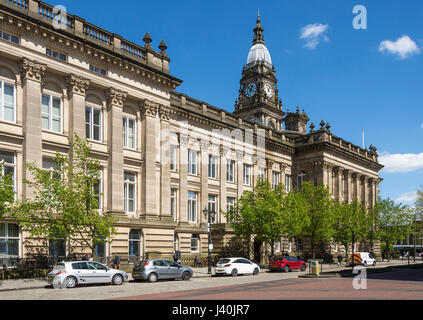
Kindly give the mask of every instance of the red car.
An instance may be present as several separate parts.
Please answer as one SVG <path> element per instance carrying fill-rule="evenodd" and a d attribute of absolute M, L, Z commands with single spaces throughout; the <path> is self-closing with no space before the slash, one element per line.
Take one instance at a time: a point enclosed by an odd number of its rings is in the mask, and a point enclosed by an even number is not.
<path fill-rule="evenodd" d="M 296 269 L 300 269 L 301 271 L 305 271 L 306 269 L 306 262 L 295 257 L 279 257 L 281 258 L 276 258 L 269 262 L 269 269 L 271 272 L 276 271 L 282 271 L 289 272 L 292 270 Z"/>

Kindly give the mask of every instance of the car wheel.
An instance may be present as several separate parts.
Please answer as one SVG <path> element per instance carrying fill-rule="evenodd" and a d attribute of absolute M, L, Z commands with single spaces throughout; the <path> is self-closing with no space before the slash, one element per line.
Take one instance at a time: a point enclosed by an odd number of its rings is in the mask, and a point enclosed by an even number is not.
<path fill-rule="evenodd" d="M 157 281 L 158 279 L 157 274 L 154 273 L 150 273 L 148 277 L 148 281 L 152 283 Z"/>
<path fill-rule="evenodd" d="M 258 275 L 259 273 L 259 269 L 257 268 L 255 268 L 253 272 L 253 275 Z"/>
<path fill-rule="evenodd" d="M 363 265 L 366 267 L 368 266 L 367 261 L 364 261 Z"/>
<path fill-rule="evenodd" d="M 302 264 L 301 267 L 301 271 L 305 271 L 306 269 L 306 264 Z"/>
<path fill-rule="evenodd" d="M 290 272 L 290 267 L 287 265 L 285 265 L 284 270 L 284 272 Z"/>
<path fill-rule="evenodd" d="M 182 274 L 182 280 L 190 280 L 191 276 L 190 272 L 186 271 Z"/>
<path fill-rule="evenodd" d="M 69 277 L 66 277 L 64 281 L 65 281 L 66 288 L 75 288 L 77 284 L 77 282 L 76 278 L 72 276 L 67 276 Z"/>
<path fill-rule="evenodd" d="M 236 277 L 238 274 L 238 272 L 236 268 L 235 268 L 231 271 L 231 275 L 234 277 Z"/>
<path fill-rule="evenodd" d="M 115 285 L 121 285 L 123 283 L 123 279 L 122 275 L 118 274 L 115 274 L 112 279 L 112 284 Z"/>

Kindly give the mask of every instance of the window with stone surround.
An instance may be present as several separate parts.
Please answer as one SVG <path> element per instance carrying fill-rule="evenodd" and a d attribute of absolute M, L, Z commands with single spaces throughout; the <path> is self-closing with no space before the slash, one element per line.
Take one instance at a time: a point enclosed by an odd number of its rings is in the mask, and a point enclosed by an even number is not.
<path fill-rule="evenodd" d="M 288 194 L 291 190 L 291 177 L 290 175 L 286 175 L 285 178 L 285 190 Z"/>
<path fill-rule="evenodd" d="M 173 171 L 177 171 L 177 146 L 171 145 L 170 148 L 170 170 Z"/>
<path fill-rule="evenodd" d="M 19 37 L 17 37 L 6 32 L 0 31 L 0 39 L 1 39 L 17 44 L 19 44 Z"/>
<path fill-rule="evenodd" d="M 188 222 L 197 222 L 197 193 L 190 191 L 188 191 Z"/>
<path fill-rule="evenodd" d="M 243 184 L 249 186 L 251 185 L 251 165 L 244 164 L 243 167 Z"/>
<path fill-rule="evenodd" d="M 272 188 L 276 188 L 278 186 L 279 182 L 279 172 L 273 171 L 272 174 Z"/>
<path fill-rule="evenodd" d="M 47 55 L 56 59 L 67 62 L 67 56 L 65 54 L 57 52 L 57 51 L 47 48 L 46 49 L 46 55 Z"/>
<path fill-rule="evenodd" d="M 135 119 L 127 117 L 123 117 L 123 135 L 124 147 L 127 148 L 132 149 L 136 149 L 136 123 Z"/>
<path fill-rule="evenodd" d="M 216 223 L 216 218 L 218 213 L 217 206 L 217 196 L 215 195 L 209 195 L 208 198 L 208 211 L 209 213 L 213 212 L 216 214 L 212 215 L 211 223 Z"/>
<path fill-rule="evenodd" d="M 210 178 L 217 179 L 217 175 L 218 167 L 217 163 L 218 161 L 218 157 L 211 155 L 209 155 L 208 172 L 208 177 Z"/>
<path fill-rule="evenodd" d="M 199 252 L 200 250 L 200 239 L 199 235 L 195 234 L 194 233 L 191 237 L 191 252 Z"/>
<path fill-rule="evenodd" d="M 127 212 L 132 213 L 136 212 L 136 176 L 134 173 L 126 172 L 124 174 L 124 211 Z"/>
<path fill-rule="evenodd" d="M 62 133 L 62 101 L 61 97 L 54 96 L 50 94 L 42 94 L 42 129 L 44 130 L 53 131 L 58 133 Z"/>
<path fill-rule="evenodd" d="M 9 223 L 0 223 L 0 257 L 11 258 L 15 258 L 19 257 L 19 243 L 20 239 L 19 232 L 19 228 L 17 224 Z"/>
<path fill-rule="evenodd" d="M 15 122 L 16 106 L 15 85 L 11 82 L 5 81 L 0 78 L 0 120 L 10 122 Z"/>
<path fill-rule="evenodd" d="M 193 175 L 197 175 L 197 151 L 189 149 L 188 150 L 188 173 Z"/>
<path fill-rule="evenodd" d="M 13 181 L 14 185 L 14 191 L 16 191 L 16 163 L 15 154 L 11 152 L 3 151 L 0 150 L 0 163 L 3 163 L 3 175 L 10 175 Z M 16 199 L 16 194 L 15 197 Z"/>
<path fill-rule="evenodd" d="M 86 106 L 86 112 L 85 116 L 86 120 L 86 138 L 89 140 L 100 141 L 101 143 L 102 139 L 102 119 L 101 110 L 90 106 Z"/>
<path fill-rule="evenodd" d="M 177 189 L 171 189 L 171 214 L 174 220 L 176 220 L 177 216 Z"/>
<path fill-rule="evenodd" d="M 235 161 L 230 159 L 227 159 L 227 165 L 226 176 L 226 180 L 229 182 L 234 182 L 235 180 Z"/>
<path fill-rule="evenodd" d="M 258 178 L 264 181 L 265 179 L 265 168 L 259 167 L 258 170 Z"/>
<path fill-rule="evenodd" d="M 100 67 L 92 65 L 90 65 L 90 71 L 92 71 L 100 75 L 105 76 L 107 75 L 107 71 L 104 69 Z"/>

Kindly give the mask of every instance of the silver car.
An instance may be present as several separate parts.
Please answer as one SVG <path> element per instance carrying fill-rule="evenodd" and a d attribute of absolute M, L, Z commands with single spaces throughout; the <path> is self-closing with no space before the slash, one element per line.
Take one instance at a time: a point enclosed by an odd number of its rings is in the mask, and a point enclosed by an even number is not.
<path fill-rule="evenodd" d="M 52 271 L 48 273 L 47 278 L 48 283 L 54 285 L 52 286 L 58 285 L 62 287 L 71 288 L 81 284 L 91 284 L 110 283 L 115 285 L 119 285 L 128 281 L 128 274 L 123 271 L 109 268 L 102 264 L 90 261 L 73 261 L 71 262 L 66 262 L 56 263 Z"/>
<path fill-rule="evenodd" d="M 193 275 L 193 271 L 189 268 L 181 265 L 175 262 L 169 260 L 159 259 L 151 260 L 142 261 L 135 265 L 133 269 L 132 276 L 134 280 L 147 280 L 150 282 L 155 282 L 160 279 L 174 279 L 179 278 L 183 280 L 189 280 Z"/>

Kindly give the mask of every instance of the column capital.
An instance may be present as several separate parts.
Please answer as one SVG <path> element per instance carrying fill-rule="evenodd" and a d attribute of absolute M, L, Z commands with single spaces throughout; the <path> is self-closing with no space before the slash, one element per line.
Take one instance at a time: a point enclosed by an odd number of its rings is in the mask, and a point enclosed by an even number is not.
<path fill-rule="evenodd" d="M 244 152 L 240 151 L 236 151 L 236 159 L 239 161 L 243 160 L 244 156 Z"/>
<path fill-rule="evenodd" d="M 188 135 L 186 135 L 180 134 L 179 138 L 179 142 L 181 146 L 186 147 L 187 147 L 189 143 L 189 139 Z"/>
<path fill-rule="evenodd" d="M 84 97 L 89 86 L 91 81 L 82 77 L 74 75 L 75 74 L 69 74 L 66 78 L 66 80 L 67 92 L 70 97 L 73 94 L 77 94 L 84 95 Z"/>
<path fill-rule="evenodd" d="M 30 60 L 26 58 L 23 58 L 19 63 L 20 70 L 21 72 L 22 80 L 26 80 L 28 79 L 42 83 L 41 82 L 43 77 L 46 71 L 47 66 L 45 64 L 41 64 L 39 63 L 35 60 Z"/>
<path fill-rule="evenodd" d="M 169 121 L 170 119 L 171 109 L 167 107 L 160 105 L 159 107 L 160 119 L 164 121 Z"/>
<path fill-rule="evenodd" d="M 207 152 L 209 151 L 210 143 L 207 141 L 200 141 L 200 150 L 203 152 Z"/>
<path fill-rule="evenodd" d="M 270 159 L 266 159 L 267 168 L 272 169 L 275 162 L 274 161 Z"/>
<path fill-rule="evenodd" d="M 156 117 L 157 113 L 158 114 L 160 107 L 160 105 L 151 101 L 145 99 L 141 101 L 140 102 L 140 106 L 142 109 L 145 116 Z"/>
<path fill-rule="evenodd" d="M 117 106 L 123 108 L 123 104 L 125 103 L 127 97 L 127 93 L 121 90 L 112 88 L 109 88 L 109 89 L 105 91 L 105 93 L 107 101 L 108 106 L 113 106 L 111 105 Z"/>
<path fill-rule="evenodd" d="M 230 148 L 227 147 L 223 145 L 221 145 L 220 148 L 220 155 L 226 157 L 230 149 Z"/>

